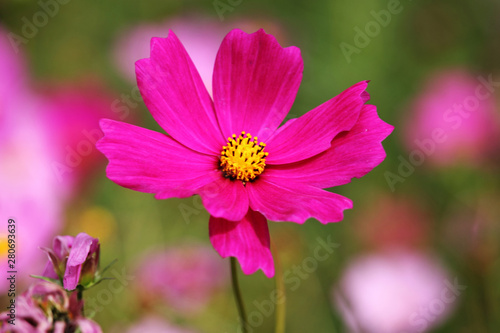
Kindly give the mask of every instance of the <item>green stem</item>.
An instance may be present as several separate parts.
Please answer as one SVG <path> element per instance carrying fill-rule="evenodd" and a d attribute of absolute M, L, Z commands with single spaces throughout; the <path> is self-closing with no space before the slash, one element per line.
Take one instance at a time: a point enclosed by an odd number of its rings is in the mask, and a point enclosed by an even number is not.
<path fill-rule="evenodd" d="M 238 311 L 242 330 L 242 333 L 247 333 L 247 321 L 245 309 L 241 293 L 239 286 L 237 274 L 237 268 L 236 258 L 230 256 L 231 276 L 232 284 L 234 296 Z"/>
<path fill-rule="evenodd" d="M 79 285 L 77 288 L 77 299 L 78 301 L 82 301 L 83 297 L 83 291 Z M 84 306 L 82 303 L 81 311 L 81 315 L 84 316 Z"/>
<path fill-rule="evenodd" d="M 274 256 L 276 264 L 275 263 L 276 270 L 275 281 L 277 294 L 280 301 L 276 302 L 276 314 L 275 333 L 285 333 L 286 313 L 286 297 L 285 288 L 282 269 L 278 254 L 273 243 L 273 248 Z"/>

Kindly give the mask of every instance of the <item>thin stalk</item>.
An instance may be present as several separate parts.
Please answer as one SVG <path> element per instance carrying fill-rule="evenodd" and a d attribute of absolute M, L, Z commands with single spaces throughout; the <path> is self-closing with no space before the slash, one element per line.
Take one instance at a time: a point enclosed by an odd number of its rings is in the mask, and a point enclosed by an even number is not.
<path fill-rule="evenodd" d="M 276 303 L 275 329 L 275 333 L 285 333 L 286 315 L 286 297 L 284 281 L 283 277 L 283 273 L 280 260 L 274 244 L 272 244 L 273 251 L 273 255 L 275 259 L 276 264 L 275 265 L 276 270 L 275 277 L 275 282 L 277 294 L 277 298 L 281 300 Z"/>
<path fill-rule="evenodd" d="M 244 305 L 239 285 L 237 274 L 237 265 L 236 258 L 230 256 L 231 277 L 234 296 L 239 315 L 241 327 L 242 329 L 242 333 L 248 333 L 247 328 L 247 319 Z"/>

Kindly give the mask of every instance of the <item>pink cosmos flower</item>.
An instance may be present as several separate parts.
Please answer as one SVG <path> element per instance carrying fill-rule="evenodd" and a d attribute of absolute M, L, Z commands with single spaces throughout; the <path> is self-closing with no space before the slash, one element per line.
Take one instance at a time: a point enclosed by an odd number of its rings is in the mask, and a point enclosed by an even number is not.
<path fill-rule="evenodd" d="M 299 118 L 291 120 L 279 127 L 293 103 L 302 77 L 303 64 L 299 49 L 295 47 L 282 48 L 274 37 L 261 30 L 251 34 L 235 29 L 224 38 L 216 58 L 213 77 L 213 100 L 209 95 L 186 51 L 172 31 L 167 38 L 152 38 L 151 43 L 151 56 L 136 63 L 138 86 L 149 110 L 168 135 L 112 120 L 101 120 L 101 127 L 105 135 L 96 145 L 108 158 L 107 176 L 118 184 L 131 189 L 156 194 L 157 199 L 176 197 L 183 198 L 198 194 L 210 214 L 209 231 L 211 243 L 222 257 L 237 256 L 244 273 L 251 274 L 260 268 L 268 278 L 275 275 L 267 220 L 303 222 L 312 216 L 323 223 L 341 221 L 344 209 L 353 207 L 349 199 L 322 189 L 347 183 L 354 177 L 361 177 L 382 161 L 386 155 L 380 142 L 392 131 L 392 127 L 379 119 L 375 106 L 364 104 L 369 98 L 366 81 L 360 82 Z"/>
<path fill-rule="evenodd" d="M 500 126 L 494 92 L 495 86 L 488 83 L 488 76 L 476 77 L 465 69 L 456 69 L 434 73 L 428 80 L 421 91 L 411 103 L 409 109 L 411 113 L 407 115 L 404 137 L 405 143 L 409 150 L 421 150 L 431 164 L 437 166 L 447 166 L 462 162 L 474 165 L 480 164 L 491 154 L 497 151 L 500 143 Z"/>
<path fill-rule="evenodd" d="M 378 333 L 425 332 L 436 326 L 444 321 L 458 302 L 460 295 L 464 290 L 460 280 L 450 278 L 444 268 L 430 258 L 422 254 L 413 252 L 383 252 L 360 257 L 352 260 L 340 279 L 339 283 L 332 290 L 332 299 L 342 316 L 350 332 Z"/>
<path fill-rule="evenodd" d="M 136 283 L 139 297 L 145 302 L 160 299 L 179 312 L 190 314 L 201 310 L 206 306 L 216 290 L 226 284 L 228 272 L 227 267 L 216 254 L 207 250 L 206 246 L 198 245 L 183 245 L 161 250 L 157 250 L 148 254 L 140 261 L 140 265 L 136 270 Z"/>
<path fill-rule="evenodd" d="M 77 332 L 86 333 L 103 333 L 98 324 L 82 315 L 83 304 L 83 300 L 78 300 L 76 292 L 70 296 L 58 285 L 46 282 L 37 282 L 29 287 L 28 290 L 15 299 L 15 318 L 14 320 L 15 326 L 8 322 L 13 319 L 10 310 L 4 312 L 0 314 L 0 333 L 73 333 Z"/>
<path fill-rule="evenodd" d="M 84 233 L 80 233 L 76 237 L 68 236 L 58 236 L 53 239 L 53 249 L 43 249 L 47 252 L 49 260 L 46 265 L 43 276 L 55 279 L 59 279 L 63 281 L 63 285 L 66 290 L 73 290 L 80 284 L 85 287 L 91 284 L 95 281 L 96 276 L 99 266 L 100 245 L 98 239 L 92 237 Z"/>

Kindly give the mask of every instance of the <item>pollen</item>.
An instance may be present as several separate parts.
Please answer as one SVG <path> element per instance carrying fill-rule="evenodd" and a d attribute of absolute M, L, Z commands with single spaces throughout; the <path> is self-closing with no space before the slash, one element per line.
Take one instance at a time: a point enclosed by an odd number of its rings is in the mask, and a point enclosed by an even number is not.
<path fill-rule="evenodd" d="M 220 159 L 220 167 L 225 177 L 234 180 L 239 180 L 244 183 L 255 180 L 265 169 L 265 160 L 269 153 L 263 151 L 266 145 L 266 144 L 262 142 L 258 143 L 258 137 L 252 137 L 250 133 L 241 132 L 241 135 L 237 138 L 235 133 L 230 137 L 228 139 L 227 145 L 223 147 Z"/>

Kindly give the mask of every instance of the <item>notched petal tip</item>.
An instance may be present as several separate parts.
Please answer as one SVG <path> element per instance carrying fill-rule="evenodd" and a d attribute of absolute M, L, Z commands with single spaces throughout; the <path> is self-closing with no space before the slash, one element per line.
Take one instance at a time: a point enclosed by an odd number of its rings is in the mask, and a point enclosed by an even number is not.
<path fill-rule="evenodd" d="M 255 273 L 260 269 L 267 278 L 273 278 L 275 274 L 274 262 L 270 265 L 265 265 L 260 267 L 256 267 L 248 266 L 249 265 L 242 266 L 240 261 L 240 265 L 242 272 L 246 275 L 251 275 Z M 239 259 L 235 256 L 232 256 L 237 259 Z"/>
<path fill-rule="evenodd" d="M 368 83 L 367 81 L 361 81 L 348 88 L 338 95 L 322 104 L 298 118 L 286 123 L 275 132 L 267 142 L 267 150 L 270 154 L 265 163 L 270 165 L 283 164 L 287 164 L 302 161 L 326 151 L 331 147 L 332 140 L 340 133 L 351 130 L 358 120 L 361 111 L 364 105 L 368 100 L 370 96 L 366 91 Z M 296 137 L 300 137 L 300 145 L 296 144 Z"/>
<path fill-rule="evenodd" d="M 105 146 L 109 139 L 108 135 L 111 130 L 112 130 L 114 126 L 117 121 L 111 119 L 103 118 L 99 120 L 99 126 L 102 132 L 103 132 L 103 136 L 97 140 L 96 144 L 95 145 L 97 150 L 99 150 L 102 154 L 106 155 L 105 148 Z"/>
<path fill-rule="evenodd" d="M 228 221 L 228 220 L 211 216 L 209 222 L 209 232 L 210 240 L 214 248 L 223 258 L 234 257 L 238 259 L 243 273 L 248 274 L 252 274 L 261 269 L 268 278 L 274 277 L 274 263 L 270 248 L 270 238 L 266 218 L 261 214 L 255 211 L 249 210 L 246 216 L 240 221 Z"/>
<path fill-rule="evenodd" d="M 166 41 L 170 40 L 176 43 L 180 43 L 179 39 L 178 38 L 174 32 L 170 29 L 169 29 L 166 37 L 152 37 L 150 41 L 150 58 L 151 58 L 154 52 L 157 45 L 158 44 L 165 40 Z"/>
<path fill-rule="evenodd" d="M 308 218 L 314 218 L 324 224 L 338 222 L 344 218 L 344 210 L 352 208 L 352 202 L 349 198 L 302 183 L 296 182 L 292 179 L 288 179 L 271 176 L 265 176 L 257 183 L 247 186 L 250 200 L 250 205 L 251 209 L 261 212 L 268 219 L 274 221 L 288 221 L 303 224 Z"/>
<path fill-rule="evenodd" d="M 278 42 L 275 37 L 260 30 L 250 34 L 238 29 L 233 29 L 224 39 L 218 52 L 214 68 L 213 87 L 214 104 L 220 127 L 225 137 L 244 131 L 248 132 L 262 140 L 266 140 L 282 122 L 292 105 L 301 82 L 303 69 L 303 62 L 298 47 L 283 48 Z"/>
<path fill-rule="evenodd" d="M 162 128 L 174 139 L 189 148 L 204 154 L 220 154 L 220 146 L 224 141 L 217 122 L 212 100 L 194 64 L 182 43 L 173 32 L 169 31 L 167 38 L 156 37 L 152 38 L 151 43 L 150 57 L 136 61 L 136 74 L 138 87 L 144 102 L 153 117 Z"/>

